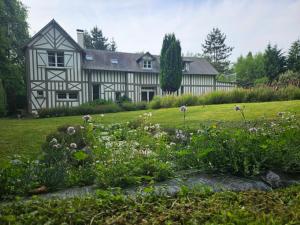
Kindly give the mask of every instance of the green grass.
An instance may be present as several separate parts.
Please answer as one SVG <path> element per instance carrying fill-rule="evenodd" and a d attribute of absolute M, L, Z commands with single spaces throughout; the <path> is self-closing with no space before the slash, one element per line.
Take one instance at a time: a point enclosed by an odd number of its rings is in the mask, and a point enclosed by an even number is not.
<path fill-rule="evenodd" d="M 58 126 L 65 124 L 78 124 L 82 123 L 81 116 L 74 116 L 70 117 L 63 117 L 43 119 L 23 119 L 19 120 L 15 119 L 0 119 L 0 149 L 1 161 L 6 159 L 14 154 L 21 154 L 27 156 L 35 157 L 39 153 L 41 144 L 44 142 L 45 138 L 50 132 L 55 131 Z M 188 108 L 187 116 L 186 120 L 189 127 L 197 128 L 201 122 L 212 121 L 240 121 L 241 117 L 240 113 L 233 110 L 234 104 L 224 104 L 220 105 L 196 106 Z M 245 105 L 245 111 L 246 119 L 252 120 L 264 118 L 267 119 L 271 119 L 276 118 L 277 113 L 283 111 L 287 111 L 295 113 L 299 116 L 300 112 L 300 100 L 293 101 L 268 102 L 264 103 L 245 103 L 239 105 Z M 167 108 L 169 109 L 150 110 L 153 114 L 152 121 L 158 123 L 166 127 L 181 127 L 183 124 L 183 116 L 178 108 Z M 146 111 L 135 111 L 131 112 L 124 112 L 107 114 L 102 118 L 98 115 L 93 116 L 94 119 L 101 119 L 103 123 L 125 122 L 136 118 Z"/>

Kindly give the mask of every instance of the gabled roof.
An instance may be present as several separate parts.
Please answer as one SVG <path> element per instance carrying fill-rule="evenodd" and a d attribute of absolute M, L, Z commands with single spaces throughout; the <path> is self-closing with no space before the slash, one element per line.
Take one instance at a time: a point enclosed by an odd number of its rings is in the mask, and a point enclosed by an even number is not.
<path fill-rule="evenodd" d="M 38 37 L 43 34 L 43 33 L 48 27 L 52 26 L 57 28 L 71 43 L 72 44 L 76 47 L 77 50 L 82 51 L 84 51 L 83 50 L 79 44 L 75 41 L 74 40 L 58 23 L 53 19 L 38 32 L 23 45 L 23 49 L 26 49 L 31 42 Z"/>
<path fill-rule="evenodd" d="M 156 59 L 153 55 L 148 52 L 146 52 L 146 53 L 142 55 L 136 60 L 138 63 L 146 56 L 150 57 L 152 60 L 156 60 Z"/>
<path fill-rule="evenodd" d="M 108 70 L 132 72 L 148 72 L 159 73 L 160 69 L 160 57 L 156 55 L 152 55 L 149 53 L 155 60 L 152 65 L 152 69 L 150 70 L 142 68 L 137 61 L 137 60 L 142 58 L 145 54 L 143 53 L 134 53 L 116 52 L 104 50 L 85 49 L 85 55 L 89 56 L 90 60 L 83 59 L 83 68 L 85 69 L 104 70 Z M 185 74 L 190 74 L 213 75 L 217 75 L 218 73 L 216 69 L 204 58 L 192 57 L 183 57 L 183 61 L 189 62 L 189 71 L 182 72 Z M 119 63 L 112 63 L 111 60 L 117 60 Z"/>

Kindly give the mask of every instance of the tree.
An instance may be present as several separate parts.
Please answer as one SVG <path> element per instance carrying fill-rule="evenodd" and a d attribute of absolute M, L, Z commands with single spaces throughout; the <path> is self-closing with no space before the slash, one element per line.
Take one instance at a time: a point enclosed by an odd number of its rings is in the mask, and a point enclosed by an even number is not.
<path fill-rule="evenodd" d="M 281 73 L 285 72 L 286 68 L 285 69 L 286 61 L 286 60 L 281 49 L 278 49 L 277 45 L 271 46 L 270 42 L 267 46 L 267 47 L 264 54 L 265 62 L 265 67 L 266 75 L 268 78 L 270 83 L 271 82 L 275 80 L 276 80 Z"/>
<path fill-rule="evenodd" d="M 219 28 L 213 28 L 213 29 L 207 36 L 205 42 L 205 44 L 202 44 L 203 52 L 203 53 L 218 71 L 220 73 L 226 73 L 229 67 L 230 62 L 228 59 L 231 54 L 233 47 L 230 47 L 225 44 L 226 36 L 225 34 L 221 32 Z"/>
<path fill-rule="evenodd" d="M 160 77 L 159 75 L 161 89 L 166 92 L 170 93 L 174 92 L 178 90 L 181 84 L 182 78 L 182 72 L 183 64 L 181 54 L 181 50 L 180 41 L 176 39 L 175 35 L 173 34 L 166 34 L 163 41 L 160 58 Z"/>
<path fill-rule="evenodd" d="M 85 47 L 89 49 L 108 50 L 115 51 L 116 49 L 116 44 L 113 38 L 109 44 L 108 39 L 103 35 L 102 30 L 95 26 L 90 32 L 90 33 L 87 31 L 84 32 L 84 41 Z"/>
<path fill-rule="evenodd" d="M 266 73 L 265 70 L 265 63 L 264 56 L 261 52 L 253 56 L 251 52 L 249 52 L 246 57 L 240 56 L 237 61 L 234 65 L 234 72 L 236 73 L 237 81 L 237 82 L 240 86 L 247 87 L 253 86 L 256 82 L 256 80 L 260 79 L 264 77 Z"/>
<path fill-rule="evenodd" d="M 110 42 L 110 43 L 109 47 L 111 51 L 116 51 L 117 47 L 116 43 L 113 37 Z"/>
<path fill-rule="evenodd" d="M 6 93 L 8 109 L 10 113 L 14 113 L 18 107 L 25 107 L 26 103 L 25 66 L 25 58 L 22 49 L 23 44 L 28 40 L 29 36 L 28 29 L 28 25 L 26 21 L 27 17 L 27 11 L 24 5 L 20 1 L 16 0 L 2 0 L 0 3 L 0 19 L 1 17 L 0 26 L 0 80 L 2 80 L 4 88 Z M 23 99 L 20 101 L 18 100 Z"/>
<path fill-rule="evenodd" d="M 300 39 L 299 39 L 292 43 L 292 44 L 289 50 L 287 60 L 287 69 L 291 70 L 295 72 L 300 72 Z"/>

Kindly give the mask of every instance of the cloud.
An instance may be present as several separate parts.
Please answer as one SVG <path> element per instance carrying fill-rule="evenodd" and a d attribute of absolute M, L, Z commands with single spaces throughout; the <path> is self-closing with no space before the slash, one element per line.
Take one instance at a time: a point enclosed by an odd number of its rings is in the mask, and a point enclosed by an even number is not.
<path fill-rule="evenodd" d="M 216 1 L 210 0 L 168 0 L 164 1 L 154 0 L 129 0 L 125 1 L 119 0 L 84 0 L 54 0 L 50 1 L 30 0 L 23 0 L 24 4 L 28 6 L 30 31 L 33 35 L 54 17 L 72 37 L 76 38 L 75 30 L 79 28 L 88 30 L 97 25 L 102 29 L 105 36 L 114 38 L 118 46 L 118 51 L 136 52 L 149 51 L 155 54 L 159 54 L 164 34 L 174 32 L 181 42 L 183 52 L 201 52 L 201 45 L 204 41 L 207 34 L 215 27 L 219 27 L 227 36 L 227 44 L 233 46 L 234 50 L 231 59 L 235 60 L 240 54 L 245 54 L 249 51 L 255 52 L 262 51 L 270 41 L 286 51 L 292 42 L 300 37 L 300 0 L 281 0 L 255 0 L 251 1 L 241 0 Z"/>

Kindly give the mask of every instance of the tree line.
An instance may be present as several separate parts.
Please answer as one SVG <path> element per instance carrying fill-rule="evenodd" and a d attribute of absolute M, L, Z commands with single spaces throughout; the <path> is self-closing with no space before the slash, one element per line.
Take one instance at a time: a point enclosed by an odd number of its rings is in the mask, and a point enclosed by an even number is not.
<path fill-rule="evenodd" d="M 300 40 L 295 40 L 291 45 L 286 56 L 284 52 L 275 45 L 268 44 L 264 52 L 260 52 L 253 55 L 251 51 L 245 56 L 240 56 L 237 60 L 233 67 L 233 70 L 236 74 L 236 80 L 239 85 L 243 87 L 251 87 L 256 85 L 265 84 L 269 85 L 284 84 L 286 85 L 291 84 L 299 86 L 300 76 Z"/>

